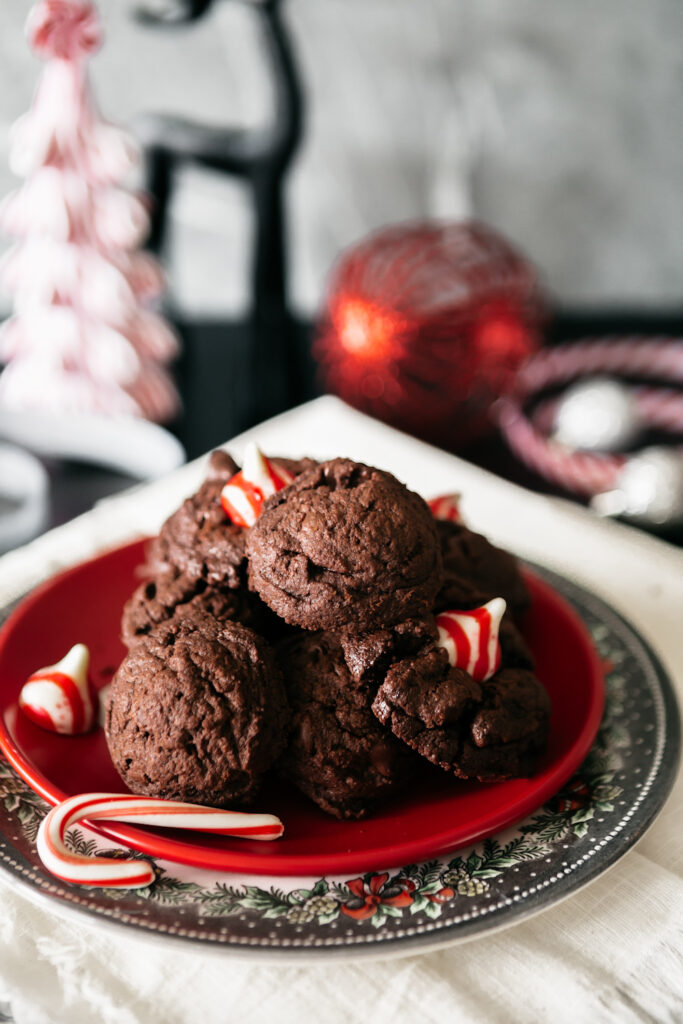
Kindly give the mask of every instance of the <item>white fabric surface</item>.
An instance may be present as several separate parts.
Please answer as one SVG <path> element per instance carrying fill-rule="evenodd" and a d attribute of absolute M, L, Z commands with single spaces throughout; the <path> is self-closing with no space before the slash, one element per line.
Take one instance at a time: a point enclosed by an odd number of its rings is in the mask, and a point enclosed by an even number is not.
<path fill-rule="evenodd" d="M 666 807 L 638 847 L 586 889 L 520 925 L 448 949 L 402 959 L 278 965 L 166 944 L 59 917 L 30 903 L 3 883 L 0 889 L 0 1000 L 10 1000 L 17 1024 L 148 1024 L 298 1022 L 397 1024 L 418 1021 L 530 1022 L 677 1021 L 683 1016 L 683 974 L 681 932 L 683 916 L 682 784 L 679 779 Z M 238 439 L 232 446 L 239 456 L 246 436 L 256 436 L 267 451 L 324 456 L 343 453 L 393 470 L 411 486 L 427 494 L 452 489 L 463 491 L 465 517 L 477 528 L 521 554 L 558 569 L 597 592 L 632 620 L 657 651 L 680 689 L 683 678 L 683 552 L 617 524 L 602 523 L 576 507 L 521 490 L 454 458 L 445 476 L 443 454 L 376 424 L 328 397 L 287 414 Z M 202 476 L 202 459 L 166 479 L 105 502 L 90 513 L 0 560 L 0 605 L 54 571 L 137 534 L 152 531 Z"/>

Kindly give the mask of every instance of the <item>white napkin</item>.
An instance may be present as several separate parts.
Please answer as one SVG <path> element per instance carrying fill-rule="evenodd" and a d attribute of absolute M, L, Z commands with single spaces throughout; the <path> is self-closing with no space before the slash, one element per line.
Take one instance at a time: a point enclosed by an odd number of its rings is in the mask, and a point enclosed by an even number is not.
<path fill-rule="evenodd" d="M 466 1021 L 481 1022 L 635 1022 L 680 1020 L 683 1000 L 681 924 L 683 920 L 683 854 L 681 848 L 683 786 L 679 780 L 663 812 L 635 850 L 590 886 L 524 923 L 442 951 L 388 960 L 319 961 L 311 966 L 271 964 L 263 958 L 247 960 L 233 954 L 158 943 L 140 933 L 109 930 L 76 916 L 57 917 L 48 904 L 34 905 L 0 881 L 0 1000 L 10 1000 L 17 1024 L 205 1024 L 320 1021 L 326 1024 Z M 325 398 L 286 414 L 238 438 L 230 447 L 238 457 L 248 439 L 257 439 L 268 452 L 325 457 L 342 454 L 385 467 L 427 496 L 449 490 L 462 491 L 465 518 L 476 528 L 524 556 L 557 569 L 597 592 L 628 617 L 654 646 L 674 680 L 683 680 L 683 552 L 620 525 L 602 522 L 568 503 L 533 495 L 453 457 L 445 475 L 443 454 L 359 415 L 334 399 Z M 203 459 L 169 477 L 108 501 L 76 520 L 0 560 L 0 606 L 58 569 L 136 535 L 153 531 L 203 476 Z"/>

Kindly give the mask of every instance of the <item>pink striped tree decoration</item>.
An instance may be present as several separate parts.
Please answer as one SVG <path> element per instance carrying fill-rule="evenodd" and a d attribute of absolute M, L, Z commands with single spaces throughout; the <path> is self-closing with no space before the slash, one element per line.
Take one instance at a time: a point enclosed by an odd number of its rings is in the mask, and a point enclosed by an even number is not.
<path fill-rule="evenodd" d="M 41 0 L 30 12 L 27 24 L 28 43 L 46 64 L 30 110 L 13 126 L 10 143 L 10 167 L 25 182 L 5 199 L 0 208 L 0 229 L 18 239 L 2 263 L 0 282 L 13 297 L 14 313 L 0 332 L 0 361 L 8 364 L 0 377 L 0 403 L 8 409 L 46 413 L 70 412 L 137 416 L 163 423 L 178 410 L 178 397 L 165 365 L 177 354 L 177 337 L 153 307 L 165 284 L 160 266 L 150 255 L 137 251 L 149 229 L 145 198 L 119 185 L 139 160 L 138 149 L 129 135 L 100 117 L 91 93 L 86 65 L 102 43 L 102 30 L 95 6 L 86 0 Z"/>

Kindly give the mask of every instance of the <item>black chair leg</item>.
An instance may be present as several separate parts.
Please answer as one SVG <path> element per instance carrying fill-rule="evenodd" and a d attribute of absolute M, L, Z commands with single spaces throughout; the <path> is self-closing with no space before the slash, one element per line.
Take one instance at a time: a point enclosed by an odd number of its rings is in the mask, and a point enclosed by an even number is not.
<path fill-rule="evenodd" d="M 160 147 L 152 147 L 146 150 L 146 191 L 152 198 L 152 207 L 150 211 L 150 229 L 147 244 L 147 248 L 156 255 L 160 254 L 165 241 L 167 230 L 167 219 L 173 184 L 173 160 L 168 151 Z"/>

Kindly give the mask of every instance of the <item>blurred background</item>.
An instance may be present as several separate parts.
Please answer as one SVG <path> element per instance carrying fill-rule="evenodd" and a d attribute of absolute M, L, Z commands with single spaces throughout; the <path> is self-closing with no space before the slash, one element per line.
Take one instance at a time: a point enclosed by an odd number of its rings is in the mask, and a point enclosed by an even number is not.
<path fill-rule="evenodd" d="M 174 345 L 161 319 L 146 324 L 158 353 L 144 364 L 148 378 L 116 393 L 141 403 L 143 419 L 165 421 L 191 458 L 257 421 L 326 390 L 527 486 L 586 499 L 613 488 L 623 462 L 649 444 L 664 444 L 671 462 L 663 489 L 678 530 L 683 519 L 683 469 L 675 435 L 683 435 L 682 349 L 667 343 L 683 334 L 683 50 L 683 7 L 678 0 L 571 0 L 212 0 L 98 0 L 106 37 L 101 52 L 84 55 L 101 116 L 130 130 L 143 145 L 143 164 L 121 184 L 147 188 L 152 198 L 150 244 L 168 276 L 163 305 L 153 307 L 178 333 L 182 351 L 172 370 L 183 407 L 174 417 L 173 382 L 164 376 Z M 118 465 L 111 455 L 121 433 L 79 452 L 67 444 L 43 452 L 16 413 L 43 401 L 14 356 L 31 347 L 7 319 L 19 340 L 0 352 L 13 367 L 0 378 L 0 435 L 40 454 L 51 486 L 47 523 L 62 521 L 133 479 L 153 474 L 156 457 L 176 465 L 183 450 L 149 434 L 149 466 Z M 29 0 L 0 5 L 0 196 L 13 191 L 11 125 L 30 108 L 43 67 L 24 37 Z M 623 390 L 580 396 L 562 440 L 569 463 L 556 466 L 559 392 L 591 367 Z M 559 376 L 529 362 L 542 347 L 617 334 L 632 340 L 601 361 L 575 346 Z M 420 301 L 386 269 L 398 257 L 370 234 L 388 225 L 422 271 Z M 29 259 L 17 295 L 0 294 L 0 319 L 45 301 L 31 289 Z M 48 27 L 68 8 L 93 10 L 84 0 L 40 0 L 37 6 Z M 580 480 L 576 454 L 602 445 L 608 462 Z M 405 223 L 455 225 L 450 240 L 406 233 Z M 35 236 L 31 192 L 25 192 L 15 235 Z M 116 345 L 147 345 L 133 311 Z M 658 395 L 638 393 L 653 363 L 658 365 Z M 476 238 L 457 226 L 475 217 L 493 232 Z M 612 439 L 601 434 L 595 411 L 610 406 Z M 139 246 L 133 235 L 113 253 L 100 246 L 115 262 Z M 495 402 L 515 385 L 520 405 L 504 409 Z M 492 364 L 505 365 L 508 377 L 492 379 Z M 143 463 L 147 440 L 130 441 Z M 109 373 L 99 356 L 89 375 Z M 44 257 L 48 275 L 55 273 L 53 257 Z M 421 430 L 429 406 L 435 422 Z M 123 379 L 123 363 L 108 362 Z"/>
<path fill-rule="evenodd" d="M 318 307 L 325 278 L 339 251 L 380 225 L 414 217 L 456 217 L 473 212 L 514 239 L 541 268 L 552 291 L 565 306 L 680 305 L 683 258 L 683 49 L 683 6 L 676 0 L 571 0 L 315 0 L 289 0 L 283 6 L 307 88 L 307 130 L 288 184 L 291 299 L 296 310 L 310 316 Z M 133 0 L 99 0 L 108 40 L 90 67 L 97 97 L 106 117 L 131 124 L 141 113 L 164 110 L 216 124 L 258 124 L 269 117 L 271 83 L 261 60 L 253 4 L 218 0 L 199 22 L 174 30 L 153 29 L 135 22 Z M 240 186 L 215 173 L 184 169 L 172 206 L 168 255 L 172 298 L 182 312 L 238 314 L 249 300 L 245 255 L 251 214 Z M 28 0 L 0 4 L 0 194 L 15 185 L 7 166 L 8 128 L 29 106 L 41 66 L 23 42 Z"/>

